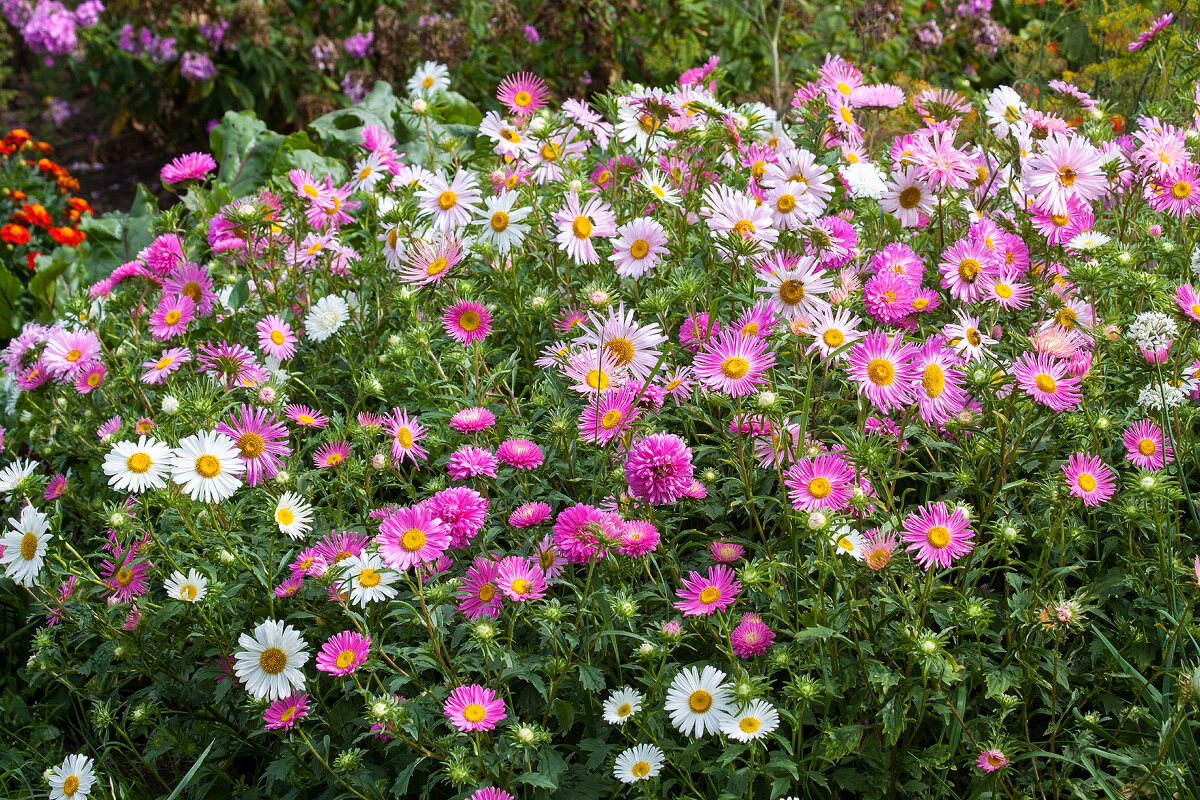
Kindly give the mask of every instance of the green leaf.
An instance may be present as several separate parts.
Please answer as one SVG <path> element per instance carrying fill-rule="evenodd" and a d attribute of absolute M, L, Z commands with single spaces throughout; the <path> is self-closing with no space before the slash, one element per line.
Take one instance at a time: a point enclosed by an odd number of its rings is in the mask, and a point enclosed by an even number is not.
<path fill-rule="evenodd" d="M 23 292 L 23 288 L 19 279 L 6 270 L 0 268 L 0 337 L 8 338 L 14 336 L 17 332 L 21 323 L 19 318 L 18 307 L 19 300 Z"/>
<path fill-rule="evenodd" d="M 483 117 L 482 112 L 464 96 L 456 92 L 446 91 L 440 96 L 445 104 L 445 109 L 442 115 L 442 122 L 446 124 L 459 124 L 477 128 Z"/>
<path fill-rule="evenodd" d="M 245 303 L 249 296 L 248 281 L 248 277 L 243 277 L 232 288 L 229 298 L 229 306 L 230 310 L 235 311 L 239 310 Z"/>
<path fill-rule="evenodd" d="M 578 666 L 580 685 L 585 689 L 589 691 L 599 691 L 604 689 L 605 682 L 603 673 L 597 668 L 584 664 L 579 664 Z"/>
<path fill-rule="evenodd" d="M 863 729 L 858 725 L 845 725 L 827 731 L 825 738 L 825 757 L 832 761 L 836 761 L 856 750 L 862 737 Z"/>
<path fill-rule="evenodd" d="M 56 297 L 56 287 L 58 278 L 72 265 L 70 260 L 65 258 L 52 260 L 50 264 L 35 273 L 29 284 L 29 292 L 41 304 L 43 311 L 48 314 L 53 311 Z"/>
<path fill-rule="evenodd" d="M 177 785 L 166 800 L 174 800 L 192 779 L 203 763 L 215 744 L 217 740 L 213 739 L 208 746 Z"/>
<path fill-rule="evenodd" d="M 281 134 L 266 130 L 266 125 L 247 110 L 242 112 L 227 111 L 222 121 L 210 134 L 210 147 L 219 165 L 218 179 L 227 185 L 231 196 L 236 198 L 252 191 L 262 185 L 270 173 L 274 157 L 284 138 Z"/>
<path fill-rule="evenodd" d="M 557 789 L 558 784 L 538 772 L 526 772 L 513 779 L 513 783 L 523 783 L 542 788 L 551 789 Z"/>

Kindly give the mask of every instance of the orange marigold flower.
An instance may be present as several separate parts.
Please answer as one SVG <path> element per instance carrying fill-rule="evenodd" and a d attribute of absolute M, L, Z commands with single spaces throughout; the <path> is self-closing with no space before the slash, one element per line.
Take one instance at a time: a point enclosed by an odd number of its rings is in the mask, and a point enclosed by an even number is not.
<path fill-rule="evenodd" d="M 3 226 L 0 230 L 0 239 L 9 244 L 14 245 L 22 245 L 28 242 L 31 236 L 29 230 L 19 225 L 10 223 Z"/>

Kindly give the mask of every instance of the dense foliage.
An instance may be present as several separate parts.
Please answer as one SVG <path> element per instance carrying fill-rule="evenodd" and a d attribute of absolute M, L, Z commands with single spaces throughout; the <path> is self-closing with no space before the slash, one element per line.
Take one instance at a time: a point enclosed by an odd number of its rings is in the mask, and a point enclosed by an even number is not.
<path fill-rule="evenodd" d="M 975 95 L 873 82 L 848 60 L 831 55 L 794 90 L 787 113 L 723 98 L 724 65 L 710 60 L 665 89 L 631 85 L 559 106 L 536 74 L 505 76 L 486 116 L 453 89 L 444 65 L 422 64 L 402 98 L 380 82 L 363 101 L 287 137 L 231 110 L 212 131 L 210 149 L 168 163 L 161 176 L 181 197 L 167 212 L 116 217 L 103 253 L 89 242 L 53 254 L 74 292 L 53 325 L 29 324 L 4 350 L 10 416 L 0 481 L 8 517 L 0 591 L 33 619 L 8 687 L 0 778 L 7 796 L 128 797 L 840 797 L 1196 796 L 1198 646 L 1192 608 L 1200 586 L 1196 406 L 1200 391 L 1197 117 L 1195 86 L 1173 82 L 1174 100 L 1118 128 L 1115 110 L 1063 81 L 1023 94 L 1007 86 Z M 1200 56 L 1192 47 L 1167 54 L 1184 73 Z M 1162 48 L 1161 27 L 1140 41 Z"/>

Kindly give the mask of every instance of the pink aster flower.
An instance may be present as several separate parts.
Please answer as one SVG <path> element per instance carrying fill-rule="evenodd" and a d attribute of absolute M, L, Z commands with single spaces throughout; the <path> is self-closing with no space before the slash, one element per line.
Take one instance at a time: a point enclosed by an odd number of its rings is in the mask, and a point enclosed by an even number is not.
<path fill-rule="evenodd" d="M 216 431 L 227 436 L 235 442 L 239 450 L 239 456 L 246 469 L 244 477 L 248 485 L 253 487 L 261 482 L 275 477 L 283 466 L 283 460 L 291 455 L 286 426 L 269 410 L 242 404 L 239 410 L 241 415 L 231 413 L 226 422 L 218 424 Z"/>
<path fill-rule="evenodd" d="M 483 305 L 467 301 L 461 301 L 445 309 L 441 318 L 444 329 L 447 335 L 464 345 L 483 340 L 491 333 L 491 314 Z"/>
<path fill-rule="evenodd" d="M 709 615 L 732 605 L 741 589 L 741 585 L 736 579 L 735 572 L 724 565 L 709 567 L 707 577 L 696 571 L 692 571 L 687 578 L 683 580 L 683 588 L 677 590 L 677 595 L 681 600 L 673 605 L 685 616 Z"/>
<path fill-rule="evenodd" d="M 317 547 L 311 547 L 303 549 L 289 567 L 293 574 L 319 576 L 323 575 L 328 571 L 328 566 Z"/>
<path fill-rule="evenodd" d="M 546 591 L 546 578 L 539 566 L 520 556 L 510 556 L 502 560 L 499 565 L 496 578 L 497 584 L 507 599 L 517 602 L 542 599 Z"/>
<path fill-rule="evenodd" d="M 1173 452 L 1169 443 L 1165 443 L 1162 431 L 1153 421 L 1146 419 L 1134 423 L 1123 433 L 1122 440 L 1127 449 L 1126 459 L 1139 468 L 1150 470 L 1157 470 L 1173 461 Z"/>
<path fill-rule="evenodd" d="M 270 315 L 257 323 L 258 340 L 260 348 L 269 356 L 285 361 L 294 356 L 298 339 L 289 324 L 277 315 Z"/>
<path fill-rule="evenodd" d="M 1064 213 L 1068 207 L 1068 202 L 1073 196 L 1089 203 L 1104 197 L 1108 190 L 1108 184 L 1098 151 L 1083 136 L 1054 133 L 1041 142 L 1041 151 L 1029 157 L 1022 170 L 1022 178 L 1029 193 L 1034 196 L 1035 205 L 1056 214 Z"/>
<path fill-rule="evenodd" d="M 617 232 L 614 213 L 598 194 L 581 206 L 578 194 L 574 191 L 568 191 L 565 205 L 553 214 L 553 219 L 559 229 L 555 239 L 561 249 L 577 264 L 598 264 L 600 258 L 593 242 L 593 238 L 614 236 Z"/>
<path fill-rule="evenodd" d="M 721 327 L 719 320 L 711 319 L 709 314 L 701 312 L 689 317 L 680 327 L 678 337 L 679 344 L 691 352 L 698 352 L 702 346 L 715 338 L 720 331 Z"/>
<path fill-rule="evenodd" d="M 516 469 L 523 470 L 534 470 L 542 465 L 544 457 L 541 449 L 534 442 L 524 439 L 508 439 L 497 448 L 496 456 L 502 462 Z"/>
<path fill-rule="evenodd" d="M 952 298 L 968 303 L 974 302 L 982 297 L 989 282 L 988 277 L 994 266 L 994 258 L 991 252 L 983 243 L 962 238 L 943 252 L 939 268 L 942 286 L 950 292 Z"/>
<path fill-rule="evenodd" d="M 495 424 L 495 416 L 490 410 L 480 407 L 473 407 L 456 412 L 451 418 L 448 424 L 451 428 L 463 432 L 476 432 L 488 429 Z"/>
<path fill-rule="evenodd" d="M 877 329 L 855 344 L 849 352 L 846 360 L 849 376 L 858 383 L 859 390 L 872 404 L 885 413 L 902 408 L 913 400 L 915 388 L 920 379 L 915 362 L 918 351 L 916 347 L 904 343 L 902 334 L 897 334 L 889 341 L 887 333 Z"/>
<path fill-rule="evenodd" d="M 853 495 L 854 473 L 841 455 L 833 454 L 823 454 L 805 458 L 793 465 L 785 475 L 784 482 L 788 489 L 793 508 L 806 511 L 841 509 L 848 505 Z"/>
<path fill-rule="evenodd" d="M 640 439 L 630 449 L 625 461 L 624 467 L 630 495 L 637 499 L 656 505 L 675 502 L 683 496 L 693 480 L 694 466 L 692 462 L 693 453 L 684 440 L 675 434 L 653 433 Z"/>
<path fill-rule="evenodd" d="M 409 416 L 407 411 L 395 407 L 390 414 L 384 418 L 384 428 L 392 440 L 392 459 L 397 465 L 407 457 L 415 465 L 427 458 L 428 452 L 418 443 L 425 437 L 426 429 L 416 422 L 417 418 Z"/>
<path fill-rule="evenodd" d="M 303 585 L 303 576 L 298 573 L 293 573 L 281 581 L 273 590 L 274 595 L 281 598 L 291 597 L 300 591 Z"/>
<path fill-rule="evenodd" d="M 620 226 L 613 241 L 613 249 L 610 258 L 618 275 L 622 277 L 637 279 L 647 274 L 658 262 L 662 254 L 667 252 L 667 236 L 662 224 L 652 218 L 647 217 L 637 219 Z"/>
<path fill-rule="evenodd" d="M 107 369 L 102 361 L 94 360 L 84 364 L 76 374 L 74 382 L 74 387 L 79 394 L 84 395 L 89 394 L 103 383 L 107 373 Z"/>
<path fill-rule="evenodd" d="M 497 787 L 487 787 L 477 790 L 463 800 L 516 800 L 511 794 Z M 526 37 L 530 38 L 530 32 L 534 29 L 530 26 L 526 26 Z M 537 31 L 534 31 L 535 36 Z"/>
<path fill-rule="evenodd" d="M 958 360 L 953 350 L 947 347 L 935 337 L 931 337 L 922 347 L 914 359 L 914 365 L 918 371 L 919 381 L 914 388 L 921 418 L 929 425 L 944 424 L 949 418 L 965 408 L 968 398 L 966 392 L 961 383 L 966 377 L 957 367 Z"/>
<path fill-rule="evenodd" d="M 211 172 L 217 168 L 217 164 L 210 154 L 199 152 L 194 152 L 178 156 L 162 167 L 160 173 L 160 178 L 164 184 L 169 186 L 182 183 L 186 181 L 201 181 Z"/>
<path fill-rule="evenodd" d="M 551 508 L 547 503 L 534 501 L 526 503 L 516 508 L 510 515 L 508 519 L 508 525 L 518 529 L 523 529 L 535 526 L 548 519 L 552 514 Z"/>
<path fill-rule="evenodd" d="M 474 173 L 460 169 L 450 183 L 440 175 L 428 173 L 417 196 L 421 210 L 433 216 L 433 226 L 444 235 L 451 235 L 470 224 L 479 213 L 477 204 L 481 196 Z"/>
<path fill-rule="evenodd" d="M 313 459 L 315 466 L 321 469 L 326 469 L 336 467 L 343 463 L 348 458 L 350 451 L 350 446 L 348 442 L 343 440 L 338 440 L 325 443 L 314 454 Z"/>
<path fill-rule="evenodd" d="M 361 555 L 369 541 L 367 536 L 360 532 L 331 530 L 316 546 L 316 555 L 330 568 L 348 558 Z"/>
<path fill-rule="evenodd" d="M 588 504 L 577 504 L 560 511 L 553 527 L 555 545 L 568 561 L 574 563 L 591 563 L 607 555 L 607 541 L 619 541 L 621 537 L 621 521 L 617 515 L 604 512 Z"/>
<path fill-rule="evenodd" d="M 502 608 L 502 595 L 497 580 L 499 565 L 488 557 L 477 557 L 467 570 L 464 577 L 459 583 L 457 597 L 459 601 L 458 608 L 468 619 L 475 620 L 482 616 L 493 618 L 498 617 Z"/>
<path fill-rule="evenodd" d="M 66 485 L 66 476 L 61 473 L 57 473 L 49 481 L 43 493 L 44 499 L 49 500 L 54 500 L 61 496 Z"/>
<path fill-rule="evenodd" d="M 146 593 L 149 585 L 148 578 L 149 563 L 145 560 L 133 561 L 136 546 L 123 553 L 116 554 L 112 560 L 106 558 L 101 564 L 101 577 L 111 593 L 110 602 L 128 603 Z"/>
<path fill-rule="evenodd" d="M 1147 30 L 1140 32 L 1134 41 L 1130 42 L 1127 46 L 1128 52 L 1134 52 L 1143 48 L 1155 38 L 1163 30 L 1170 25 L 1174 18 L 1174 12 L 1168 12 L 1155 20 Z"/>
<path fill-rule="evenodd" d="M 165 280 L 163 287 L 164 294 L 189 297 L 195 304 L 195 313 L 199 316 L 204 317 L 210 314 L 217 298 L 213 290 L 213 281 L 204 268 L 195 263 L 183 262 L 175 270 L 172 275 Z"/>
<path fill-rule="evenodd" d="M 546 105 L 548 89 L 546 84 L 540 77 L 528 72 L 507 75 L 498 86 L 496 97 L 511 113 L 519 117 L 526 117 Z"/>
<path fill-rule="evenodd" d="M 72 380 L 82 368 L 100 357 L 100 341 L 94 334 L 86 330 L 77 330 L 71 331 L 55 327 L 50 334 L 44 351 L 41 357 L 35 365 L 43 368 L 46 375 L 65 380 Z"/>
<path fill-rule="evenodd" d="M 191 298 L 184 295 L 164 295 L 149 319 L 151 333 L 156 339 L 169 340 L 184 333 L 194 316 L 195 303 Z"/>
<path fill-rule="evenodd" d="M 763 654 L 775 640 L 775 633 L 755 615 L 748 614 L 743 616 L 742 620 L 736 628 L 730 633 L 730 641 L 733 652 L 740 658 L 746 659 Z"/>
<path fill-rule="evenodd" d="M 324 644 L 316 657 L 316 668 L 320 671 L 339 676 L 351 674 L 367 659 L 371 643 L 369 638 L 355 631 L 344 631 L 329 638 Z"/>
<path fill-rule="evenodd" d="M 908 545 L 906 549 L 914 555 L 914 559 L 927 571 L 936 565 L 943 568 L 949 568 L 956 561 L 969 553 L 973 547 L 974 532 L 970 529 L 970 522 L 961 508 L 955 508 L 951 514 L 944 503 L 934 502 L 923 505 L 905 519 L 901 539 Z"/>
<path fill-rule="evenodd" d="M 975 765 L 986 772 L 994 772 L 1003 768 L 1008 765 L 1009 761 L 1002 751 L 995 749 L 985 749 L 980 752 Z"/>
<path fill-rule="evenodd" d="M 147 370 L 141 377 L 142 382 L 152 385 L 160 384 L 173 372 L 185 363 L 191 360 L 191 352 L 186 348 L 166 348 L 159 358 L 143 362 L 141 366 Z"/>
<path fill-rule="evenodd" d="M 481 530 L 485 522 L 489 501 L 473 489 L 466 487 L 449 487 L 438 492 L 426 502 L 432 513 L 450 528 L 450 545 L 452 549 L 466 546 Z"/>
<path fill-rule="evenodd" d="M 447 472 L 453 480 L 459 481 L 478 476 L 483 476 L 495 478 L 498 462 L 495 456 L 487 449 L 471 445 L 465 445 L 450 455 L 446 468 Z"/>
<path fill-rule="evenodd" d="M 300 719 L 307 716 L 309 707 L 307 693 L 298 692 L 273 702 L 268 706 L 264 713 L 264 726 L 265 730 L 280 729 L 287 730 L 294 726 Z"/>
<path fill-rule="evenodd" d="M 1023 353 L 1020 359 L 1012 365 L 1012 370 L 1018 385 L 1024 392 L 1036 401 L 1057 412 L 1061 412 L 1074 409 L 1081 402 L 1080 379 L 1069 376 L 1067 366 L 1045 354 Z"/>
<path fill-rule="evenodd" d="M 1085 506 L 1096 507 L 1110 499 L 1115 492 L 1115 472 L 1098 456 L 1094 456 L 1088 453 L 1077 453 L 1070 456 L 1067 463 L 1062 468 L 1070 494 L 1083 500 Z"/>
<path fill-rule="evenodd" d="M 894 549 L 898 543 L 897 537 L 891 533 L 882 534 L 876 529 L 868 532 L 864 539 L 862 551 L 864 563 L 873 571 L 881 570 L 890 563 Z"/>
<path fill-rule="evenodd" d="M 629 425 L 638 414 L 640 409 L 635 408 L 633 402 L 638 390 L 636 386 L 628 385 L 620 389 L 600 392 L 593 396 L 580 414 L 578 428 L 580 438 L 587 442 L 606 445 L 626 431 Z"/>
<path fill-rule="evenodd" d="M 210 374 L 224 382 L 227 391 L 236 386 L 251 387 L 266 379 L 267 373 L 257 362 L 251 351 L 239 344 L 231 344 L 225 341 L 200 345 L 196 359 L 202 372 Z"/>
<path fill-rule="evenodd" d="M 461 732 L 469 732 L 494 729 L 497 723 L 507 718 L 504 701 L 498 697 L 492 689 L 475 684 L 469 684 L 457 687 L 451 692 L 444 705 L 444 715 L 449 719 L 452 726 Z"/>
<path fill-rule="evenodd" d="M 766 382 L 765 375 L 775 364 L 775 353 L 767 351 L 768 341 L 754 337 L 744 337 L 737 331 L 725 330 L 714 340 L 710 340 L 697 356 L 693 366 L 697 377 L 707 388 L 736 397 L 745 396 L 756 391 L 755 387 Z"/>
<path fill-rule="evenodd" d="M 297 424 L 304 427 L 323 428 L 327 426 L 329 421 L 321 411 L 312 409 L 306 406 L 297 404 L 289 404 L 284 409 L 285 416 Z"/>
<path fill-rule="evenodd" d="M 1152 181 L 1149 192 L 1149 202 L 1152 209 L 1159 213 L 1165 213 L 1182 221 L 1185 217 L 1197 213 L 1200 202 L 1200 166 L 1192 163 L 1186 163 L 1179 166 L 1173 175 Z"/>
<path fill-rule="evenodd" d="M 402 572 L 410 567 L 435 561 L 450 545 L 451 529 L 424 504 L 410 507 L 403 507 L 395 510 L 380 524 L 380 533 L 374 540 L 377 550 L 389 568 Z"/>
<path fill-rule="evenodd" d="M 618 546 L 618 552 L 625 556 L 638 557 L 656 550 L 661 537 L 658 531 L 651 523 L 640 520 L 625 521 L 621 542 Z"/>
<path fill-rule="evenodd" d="M 713 541 L 709 547 L 710 553 L 714 561 L 725 564 L 734 562 L 741 558 L 744 553 L 745 548 L 741 545 L 734 543 L 719 541 Z"/>

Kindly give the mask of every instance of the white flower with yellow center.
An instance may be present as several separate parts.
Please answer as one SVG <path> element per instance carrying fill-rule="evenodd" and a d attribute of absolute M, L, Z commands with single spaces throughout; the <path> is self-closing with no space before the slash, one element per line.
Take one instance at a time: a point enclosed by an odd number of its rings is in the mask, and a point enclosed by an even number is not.
<path fill-rule="evenodd" d="M 48 781 L 51 790 L 49 796 L 50 800 L 84 800 L 90 793 L 95 781 L 92 758 L 80 754 L 68 755 L 63 763 L 52 771 Z"/>
<path fill-rule="evenodd" d="M 400 575 L 386 567 L 381 557 L 372 553 L 364 553 L 346 559 L 339 564 L 340 576 L 339 585 L 350 588 L 350 603 L 362 606 L 394 597 L 398 593 L 389 585 L 397 581 Z"/>
<path fill-rule="evenodd" d="M 498 195 L 487 197 L 484 201 L 485 208 L 482 213 L 482 221 L 480 240 L 492 244 L 501 255 L 506 254 L 522 242 L 529 228 L 523 221 L 532 211 L 531 207 L 513 207 L 517 199 L 517 192 L 505 191 Z"/>
<path fill-rule="evenodd" d="M 721 732 L 733 740 L 743 743 L 762 738 L 779 728 L 779 714 L 772 705 L 762 700 L 756 700 L 737 712 L 726 716 L 721 723 Z"/>
<path fill-rule="evenodd" d="M 606 721 L 614 725 L 622 725 L 634 714 L 642 710 L 643 695 L 630 687 L 626 686 L 614 692 L 603 704 L 603 716 Z"/>
<path fill-rule="evenodd" d="M 682 670 L 675 678 L 669 688 L 664 708 L 670 715 L 672 724 L 681 732 L 694 738 L 698 738 L 719 732 L 722 719 L 731 709 L 729 687 L 723 682 L 726 677 L 725 673 L 711 666 L 705 666 L 702 672 L 693 667 Z"/>
<path fill-rule="evenodd" d="M 863 549 L 865 544 L 863 536 L 845 525 L 834 532 L 830 538 L 830 542 L 836 553 L 847 555 L 861 561 L 864 557 Z"/>
<path fill-rule="evenodd" d="M 5 532 L 0 541 L 4 552 L 0 555 L 0 564 L 4 565 L 6 575 L 21 585 L 32 587 L 43 564 L 48 542 L 53 536 L 48 531 L 47 515 L 28 505 L 23 508 L 19 519 L 11 518 L 8 521 L 13 530 Z"/>
<path fill-rule="evenodd" d="M 13 490 L 36 470 L 38 464 L 31 460 L 24 460 L 17 458 L 14 462 L 0 471 L 0 491 L 4 492 L 11 498 Z"/>
<path fill-rule="evenodd" d="M 408 80 L 406 84 L 410 95 L 429 97 L 441 91 L 448 89 L 450 84 L 448 67 L 435 61 L 430 60 L 423 63 Z"/>
<path fill-rule="evenodd" d="M 182 440 L 173 452 L 171 464 L 173 479 L 190 498 L 201 502 L 218 503 L 232 496 L 241 485 L 240 476 L 245 472 L 245 464 L 240 458 L 240 450 L 234 440 L 227 436 L 213 432 L 192 435 Z"/>
<path fill-rule="evenodd" d="M 679 205 L 680 201 L 679 193 L 661 172 L 653 168 L 646 168 L 638 177 L 636 181 L 638 183 L 653 195 L 656 200 L 673 206 Z"/>
<path fill-rule="evenodd" d="M 103 470 L 109 477 L 109 484 L 116 490 L 136 494 L 165 486 L 171 458 L 171 448 L 143 434 L 136 443 L 127 441 L 116 443 L 104 459 Z"/>
<path fill-rule="evenodd" d="M 207 578 L 192 567 L 186 576 L 181 572 L 177 570 L 164 582 L 164 589 L 169 597 L 186 602 L 195 603 L 200 602 L 206 594 Z"/>
<path fill-rule="evenodd" d="M 305 318 L 305 330 L 309 337 L 315 341 L 324 342 L 341 329 L 349 317 L 350 308 L 346 300 L 337 295 L 329 295 L 322 298 L 313 304 Z"/>
<path fill-rule="evenodd" d="M 274 519 L 280 532 L 294 539 L 299 540 L 311 529 L 312 507 L 300 496 L 291 492 L 284 492 L 278 500 L 274 514 Z"/>
<path fill-rule="evenodd" d="M 624 751 L 617 756 L 614 768 L 614 777 L 624 783 L 631 783 L 655 777 L 659 774 L 664 758 L 663 751 L 655 745 L 641 744 Z"/>
<path fill-rule="evenodd" d="M 246 687 L 250 695 L 256 699 L 279 700 L 304 686 L 305 678 L 301 669 L 309 658 L 300 633 L 290 625 L 274 620 L 266 620 L 255 628 L 253 635 L 242 633 L 239 638 L 239 651 L 235 653 L 234 673 Z"/>

